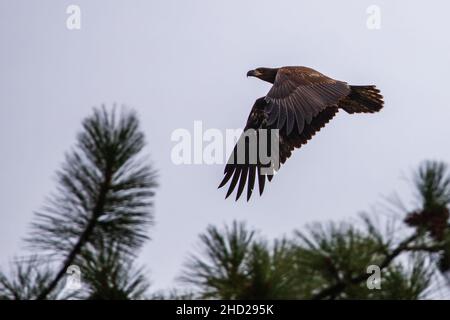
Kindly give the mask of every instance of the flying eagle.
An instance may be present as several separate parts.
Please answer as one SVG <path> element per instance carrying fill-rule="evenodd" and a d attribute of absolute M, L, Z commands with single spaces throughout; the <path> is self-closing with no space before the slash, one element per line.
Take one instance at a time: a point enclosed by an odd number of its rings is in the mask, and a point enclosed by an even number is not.
<path fill-rule="evenodd" d="M 221 188 L 231 180 L 226 198 L 230 196 L 238 184 L 236 199 L 237 201 L 247 185 L 247 201 L 251 198 L 257 175 L 260 196 L 264 189 L 266 178 L 271 181 L 274 173 L 279 169 L 270 162 L 263 162 L 260 153 L 262 147 L 270 150 L 265 150 L 272 160 L 275 156 L 281 165 L 290 157 L 293 150 L 302 146 L 333 118 L 341 108 L 349 114 L 358 113 L 372 113 L 380 111 L 383 106 L 383 97 L 374 85 L 360 86 L 349 85 L 345 82 L 332 79 L 308 67 L 289 66 L 278 68 L 258 68 L 247 73 L 247 77 L 252 76 L 273 84 L 267 95 L 256 100 L 252 108 L 242 135 L 235 147 L 224 170 L 224 177 L 218 188 Z M 271 132 L 276 132 L 277 148 L 269 137 Z M 276 169 L 269 174 L 263 169 L 272 168 Z M 251 152 L 257 155 L 255 160 L 251 161 Z M 252 133 L 257 139 L 252 143 L 251 134 L 245 133 Z M 261 133 L 264 129 L 269 133 L 263 137 Z M 261 141 L 267 142 L 262 146 Z M 240 155 L 241 162 L 237 160 Z"/>

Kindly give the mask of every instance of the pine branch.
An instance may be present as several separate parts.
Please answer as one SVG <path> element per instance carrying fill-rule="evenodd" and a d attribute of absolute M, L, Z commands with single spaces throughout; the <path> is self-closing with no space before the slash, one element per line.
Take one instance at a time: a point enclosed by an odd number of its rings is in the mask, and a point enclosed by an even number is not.
<path fill-rule="evenodd" d="M 334 297 L 345 290 L 348 285 L 353 285 L 361 283 L 367 280 L 370 275 L 366 273 L 362 273 L 346 281 L 341 281 L 337 283 L 322 290 L 311 298 L 313 300 L 320 300 L 329 297 Z M 420 236 L 418 234 L 414 234 L 403 241 L 393 250 L 388 254 L 385 257 L 382 261 L 379 266 L 380 270 L 382 270 L 389 266 L 393 260 L 404 252 L 408 250 L 408 246 Z"/>
<path fill-rule="evenodd" d="M 200 255 L 191 255 L 185 266 L 185 270 L 180 278 L 182 282 L 190 284 L 202 289 L 201 298 L 213 298 L 234 299 L 241 293 L 240 289 L 244 284 L 246 262 L 250 253 L 253 239 L 255 232 L 247 229 L 245 224 L 234 221 L 231 228 L 225 227 L 225 230 L 221 230 L 213 226 L 209 226 L 206 233 L 200 235 L 204 258 Z"/>
<path fill-rule="evenodd" d="M 117 120 L 115 110 L 109 113 L 103 108 L 94 110 L 94 114 L 83 121 L 83 130 L 78 136 L 78 144 L 66 157 L 66 162 L 58 175 L 58 193 L 52 196 L 43 212 L 37 212 L 31 237 L 26 240 L 32 248 L 43 250 L 60 257 L 63 261 L 55 276 L 46 288 L 39 294 L 38 299 L 46 299 L 65 275 L 67 269 L 76 259 L 87 244 L 96 248 L 100 242 L 119 243 L 122 251 L 133 255 L 147 238 L 147 227 L 152 224 L 152 200 L 156 186 L 155 172 L 138 157 L 145 144 L 143 134 L 139 129 L 138 119 L 133 112 L 122 113 Z"/>
<path fill-rule="evenodd" d="M 95 248 L 91 246 L 84 248 L 80 258 L 78 262 L 83 271 L 83 283 L 87 285 L 86 291 L 87 291 L 86 299 L 95 300 L 126 300 L 145 299 L 145 295 L 149 285 L 143 273 L 144 269 L 134 267 L 132 257 L 122 250 L 120 244 L 114 243 L 104 243 Z"/>
<path fill-rule="evenodd" d="M 102 185 L 96 205 L 92 213 L 92 216 L 83 232 L 75 245 L 68 255 L 65 261 L 53 280 L 40 294 L 37 298 L 39 300 L 45 299 L 48 295 L 56 286 L 65 274 L 67 269 L 73 262 L 76 257 L 81 251 L 82 247 L 88 242 L 89 238 L 92 234 L 100 216 L 104 210 L 106 195 L 110 187 L 111 181 L 111 167 L 106 167 L 107 171 L 105 175 L 105 180 Z"/>
<path fill-rule="evenodd" d="M 387 268 L 396 257 L 408 251 L 434 253 L 445 250 L 448 244 L 445 240 L 445 233 L 448 228 L 448 209 L 447 207 L 450 203 L 450 177 L 446 163 L 427 161 L 420 166 L 414 180 L 418 198 L 420 199 L 420 208 L 417 212 L 409 213 L 405 221 L 408 225 L 417 227 L 416 233 L 402 241 L 396 248 L 386 255 L 379 266 L 381 270 Z M 329 286 L 313 296 L 313 299 L 323 299 L 329 297 L 333 297 L 342 292 L 350 285 L 358 284 L 367 280 L 368 276 L 366 273 L 362 273 L 346 281 L 340 281 L 333 285 Z M 429 232 L 433 241 L 430 245 L 416 244 L 412 245 L 415 241 L 423 235 L 427 230 Z"/>
<path fill-rule="evenodd" d="M 0 300 L 28 300 L 35 299 L 39 293 L 47 287 L 52 279 L 52 272 L 44 259 L 36 256 L 18 259 L 13 262 L 10 268 L 10 274 L 7 275 L 0 271 Z M 68 298 L 72 295 L 68 295 L 62 298 Z M 56 298 L 56 295 L 52 295 L 52 298 Z"/>
<path fill-rule="evenodd" d="M 441 251 L 445 249 L 448 244 L 444 243 L 437 243 L 439 244 L 429 245 L 419 245 L 409 246 L 405 248 L 405 251 L 415 251 L 432 253 Z"/>

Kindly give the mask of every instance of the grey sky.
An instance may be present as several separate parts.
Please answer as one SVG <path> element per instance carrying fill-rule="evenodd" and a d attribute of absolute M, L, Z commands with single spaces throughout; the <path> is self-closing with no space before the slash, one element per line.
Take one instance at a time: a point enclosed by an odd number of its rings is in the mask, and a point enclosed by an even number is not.
<path fill-rule="evenodd" d="M 137 110 L 148 141 L 148 151 L 155 166 L 161 173 L 155 211 L 156 225 L 151 231 L 152 240 L 143 250 L 139 260 L 147 266 L 155 289 L 172 287 L 187 254 L 197 245 L 197 236 L 209 223 L 220 224 L 237 219 L 246 221 L 270 237 L 287 234 L 309 222 L 353 217 L 395 190 L 409 199 L 409 185 L 403 180 L 422 159 L 441 159 L 450 161 L 449 137 L 450 95 L 447 76 L 450 72 L 448 29 L 448 14 L 450 7 L 446 2 L 431 5 L 421 1 L 212 1 L 208 0 L 186 1 L 102 1 L 0 0 L 0 215 L 0 265 L 5 267 L 12 256 L 24 253 L 21 240 L 25 236 L 34 211 L 42 206 L 45 197 L 54 190 L 54 173 L 63 161 L 64 152 L 72 146 L 82 118 L 90 114 L 92 106 L 119 104 L 125 104 Z M 246 79 L 245 72 L 259 66 L 279 66 L 284 65 L 305 65 L 352 84 L 376 84 L 385 96 L 386 108 L 377 115 L 349 115 L 341 113 L 305 147 L 296 152 L 266 189 L 262 199 L 255 195 L 249 203 L 224 200 L 225 190 L 215 189 L 222 178 L 223 165 L 174 166 L 170 159 L 172 130 L 179 128 L 192 130 L 194 120 L 202 120 L 205 128 L 238 128 L 243 126 L 254 100 L 267 92 L 269 85 L 253 78 Z M 66 7 L 70 4 L 80 5 L 82 12 L 82 28 L 78 31 L 66 30 Z M 375 3 L 381 8 L 381 30 L 368 30 L 366 8 Z"/>

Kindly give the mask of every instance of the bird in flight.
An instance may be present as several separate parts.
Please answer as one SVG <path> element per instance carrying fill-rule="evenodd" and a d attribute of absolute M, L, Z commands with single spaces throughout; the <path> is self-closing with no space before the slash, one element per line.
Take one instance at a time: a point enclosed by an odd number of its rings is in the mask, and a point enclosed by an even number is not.
<path fill-rule="evenodd" d="M 258 68 L 248 72 L 247 76 L 255 77 L 273 84 L 267 95 L 256 100 L 252 108 L 242 135 L 239 139 L 224 169 L 224 177 L 218 188 L 222 188 L 230 181 L 226 198 L 230 196 L 238 185 L 236 199 L 237 201 L 247 186 L 247 202 L 250 198 L 258 177 L 259 192 L 261 196 L 264 189 L 266 177 L 270 182 L 280 166 L 290 157 L 293 150 L 305 144 L 342 109 L 350 114 L 357 113 L 372 113 L 380 111 L 383 106 L 383 97 L 374 85 L 354 86 L 342 81 L 335 80 L 307 67 L 289 66 L 278 68 Z M 278 166 L 273 164 L 276 157 Z M 261 154 L 267 155 L 262 158 Z"/>

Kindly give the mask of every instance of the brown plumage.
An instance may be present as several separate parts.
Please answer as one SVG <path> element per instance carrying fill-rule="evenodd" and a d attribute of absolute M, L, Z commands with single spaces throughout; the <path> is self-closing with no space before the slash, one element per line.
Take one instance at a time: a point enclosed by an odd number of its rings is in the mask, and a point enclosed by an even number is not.
<path fill-rule="evenodd" d="M 230 157 L 224 171 L 224 177 L 219 188 L 231 181 L 226 197 L 230 195 L 238 185 L 236 200 L 240 197 L 247 185 L 247 201 L 251 196 L 258 176 L 259 191 L 261 195 L 264 189 L 266 178 L 271 182 L 273 174 L 263 174 L 261 169 L 270 167 L 258 157 L 257 161 L 250 161 L 249 151 L 253 148 L 258 151 L 261 136 L 258 129 L 265 129 L 269 132 L 276 132 L 279 140 L 279 147 L 276 151 L 281 165 L 290 157 L 293 150 L 302 146 L 330 121 L 341 108 L 348 113 L 369 113 L 378 112 L 383 106 L 383 98 L 376 86 L 352 86 L 344 82 L 332 79 L 310 68 L 304 67 L 284 67 L 280 68 L 259 68 L 248 72 L 246 76 L 252 76 L 273 84 L 267 95 L 256 100 L 249 115 L 243 134 Z M 245 154 L 245 161 L 237 161 L 237 145 L 243 142 Z M 257 144 L 250 143 L 251 138 L 245 138 L 245 133 L 252 133 L 255 132 Z"/>

